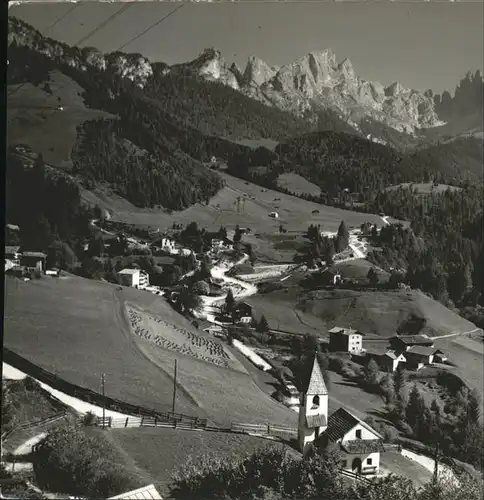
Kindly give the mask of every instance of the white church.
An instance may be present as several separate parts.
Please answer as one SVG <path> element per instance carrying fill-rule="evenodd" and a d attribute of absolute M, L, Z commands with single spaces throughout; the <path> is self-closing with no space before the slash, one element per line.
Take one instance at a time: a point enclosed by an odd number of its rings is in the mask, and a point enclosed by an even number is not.
<path fill-rule="evenodd" d="M 328 417 L 328 392 L 316 355 L 315 357 L 311 373 L 304 392 L 300 394 L 300 402 L 298 432 L 300 450 L 305 455 L 316 441 L 325 449 L 338 449 L 343 457 L 341 467 L 357 474 L 372 475 L 379 473 L 380 461 L 380 453 L 385 451 L 383 445 L 383 437 L 367 424 L 344 409 L 340 408 Z"/>

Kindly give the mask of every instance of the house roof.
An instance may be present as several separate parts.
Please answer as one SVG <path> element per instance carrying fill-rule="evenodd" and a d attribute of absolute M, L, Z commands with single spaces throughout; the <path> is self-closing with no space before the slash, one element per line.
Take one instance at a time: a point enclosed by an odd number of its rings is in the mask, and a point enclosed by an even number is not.
<path fill-rule="evenodd" d="M 418 335 L 398 336 L 398 335 L 393 337 L 389 340 L 399 340 L 403 343 L 407 345 L 433 345 L 433 340 L 429 338 L 422 335 Z"/>
<path fill-rule="evenodd" d="M 383 437 L 367 424 L 343 408 L 340 408 L 328 417 L 328 426 L 325 432 L 330 441 L 336 441 L 343 438 L 349 431 L 359 424 L 371 432 L 379 438 L 383 440 Z"/>
<path fill-rule="evenodd" d="M 346 441 L 341 443 L 341 448 L 348 453 L 355 454 L 365 454 L 379 452 L 385 452 L 381 439 L 372 439 L 370 440 L 360 439 L 357 440 L 352 440 Z"/>
<path fill-rule="evenodd" d="M 21 230 L 20 229 L 18 225 L 11 224 L 7 224 L 6 227 L 11 230 L 17 231 Z"/>
<path fill-rule="evenodd" d="M 414 345 L 409 348 L 406 352 L 408 353 L 420 355 L 425 356 L 429 356 L 435 354 L 436 350 L 435 348 L 424 346 L 418 345 Z"/>
<path fill-rule="evenodd" d="M 356 330 L 350 328 L 334 327 L 328 331 L 330 332 L 328 333 L 338 334 L 347 336 L 352 335 L 362 335 L 362 333 Z"/>
<path fill-rule="evenodd" d="M 315 355 L 312 369 L 311 373 L 305 393 L 313 395 L 328 394 L 328 391 L 317 359 L 317 355 Z"/>
<path fill-rule="evenodd" d="M 325 427 L 326 427 L 327 423 L 325 415 L 307 415 L 306 418 L 306 425 L 308 428 Z"/>
<path fill-rule="evenodd" d="M 125 268 L 118 272 L 118 274 L 132 275 L 138 273 L 136 272 L 140 272 L 140 269 Z"/>
<path fill-rule="evenodd" d="M 398 359 L 399 357 L 403 357 L 405 360 L 405 358 L 403 355 L 403 353 L 396 353 L 395 351 L 391 350 L 388 351 L 383 354 L 383 355 L 390 358 L 394 360 Z"/>
<path fill-rule="evenodd" d="M 153 484 L 152 484 L 145 487 L 123 493 L 119 495 L 111 497 L 107 500 L 122 499 L 130 500 L 133 499 L 146 499 L 163 500 L 161 496 Z"/>
<path fill-rule="evenodd" d="M 20 246 L 5 246 L 5 254 L 10 253 L 18 253 L 20 248 Z"/>
<path fill-rule="evenodd" d="M 22 256 L 25 257 L 45 258 L 48 256 L 45 253 L 41 252 L 23 252 Z"/>

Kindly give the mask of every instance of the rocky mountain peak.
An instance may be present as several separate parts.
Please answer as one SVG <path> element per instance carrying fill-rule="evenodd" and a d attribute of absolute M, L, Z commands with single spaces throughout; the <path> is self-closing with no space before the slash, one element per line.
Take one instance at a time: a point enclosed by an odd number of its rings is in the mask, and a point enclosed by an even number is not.
<path fill-rule="evenodd" d="M 261 59 L 253 55 L 251 55 L 248 59 L 247 65 L 244 74 L 244 76 L 247 82 L 254 83 L 259 86 L 271 79 L 276 73 L 270 66 Z"/>

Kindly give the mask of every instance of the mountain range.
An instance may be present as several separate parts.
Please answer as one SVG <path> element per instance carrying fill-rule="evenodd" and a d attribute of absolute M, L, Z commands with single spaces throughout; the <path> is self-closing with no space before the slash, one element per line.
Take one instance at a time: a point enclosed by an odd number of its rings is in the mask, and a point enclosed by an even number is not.
<path fill-rule="evenodd" d="M 106 183 L 122 196 L 139 205 L 179 209 L 210 198 L 222 185 L 216 173 L 202 166 L 213 156 L 225 161 L 234 175 L 246 175 L 246 167 L 264 160 L 273 175 L 286 171 L 300 172 L 327 190 L 339 175 L 355 189 L 366 187 L 373 192 L 389 183 L 428 181 L 435 175 L 452 182 L 479 177 L 483 143 L 475 134 L 482 131 L 482 78 L 479 72 L 466 75 L 452 97 L 449 92 L 439 96 L 405 88 L 397 83 L 387 87 L 359 78 L 348 60 L 338 63 L 332 51 L 314 52 L 293 63 L 277 68 L 251 56 L 244 70 L 226 62 L 219 51 L 207 48 L 194 61 L 170 66 L 162 62 L 152 62 L 140 54 L 113 53 L 104 54 L 92 47 L 78 48 L 46 37 L 25 22 L 11 16 L 8 35 L 9 57 L 8 85 L 30 83 L 50 100 L 49 86 L 54 73 L 63 75 L 82 91 L 83 106 L 109 113 L 118 119 L 79 123 L 74 107 L 67 106 L 63 116 L 72 116 L 77 128 L 77 140 L 69 155 L 76 175 L 85 181 Z M 15 125 L 22 128 L 22 137 L 32 137 L 30 143 L 46 156 L 52 156 L 53 145 L 37 140 L 39 116 L 31 123 L 24 117 Z M 281 144 L 274 153 L 259 147 L 263 138 Z M 291 144 L 311 151 L 311 155 L 295 154 L 283 144 Z M 46 139 L 69 131 L 55 128 L 41 132 Z"/>
<path fill-rule="evenodd" d="M 462 123 L 462 132 L 482 132 L 483 102 L 483 81 L 480 71 L 474 73 L 468 72 L 458 85 L 453 96 L 447 91 L 435 96 L 431 90 L 423 91 L 407 88 L 398 81 L 386 87 L 378 82 L 369 82 L 359 77 L 348 58 L 338 63 L 336 56 L 330 49 L 311 53 L 279 68 L 272 66 L 255 56 L 250 56 L 244 71 L 240 70 L 235 63 L 228 64 L 219 50 L 207 49 L 195 60 L 185 64 L 173 66 L 165 70 L 177 72 L 182 68 L 190 69 L 206 79 L 220 82 L 264 103 L 309 119 L 314 118 L 318 110 L 330 108 L 337 112 L 341 118 L 358 130 L 360 120 L 372 119 L 405 133 L 420 135 L 425 129 L 444 126 L 449 122 Z"/>

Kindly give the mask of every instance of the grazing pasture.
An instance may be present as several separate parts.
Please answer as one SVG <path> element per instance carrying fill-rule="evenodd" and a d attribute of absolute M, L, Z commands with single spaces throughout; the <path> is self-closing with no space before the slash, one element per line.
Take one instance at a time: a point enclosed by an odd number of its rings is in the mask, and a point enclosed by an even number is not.
<path fill-rule="evenodd" d="M 360 291 L 345 289 L 306 291 L 297 286 L 290 287 L 246 299 L 253 306 L 256 317 L 264 313 L 272 328 L 298 333 L 314 331 L 325 332 L 334 326 L 351 327 L 383 337 L 391 337 L 398 331 L 405 331 L 411 333 L 412 324 L 418 323 L 421 327 L 420 333 L 437 337 L 455 333 L 472 331 L 476 326 L 422 293 L 414 290 Z"/>
<path fill-rule="evenodd" d="M 264 261 L 279 262 L 292 261 L 295 251 L 291 248 L 281 248 L 281 241 L 291 241 L 289 247 L 299 246 L 299 240 L 310 224 L 319 224 L 322 231 L 336 232 L 343 219 L 349 228 L 355 227 L 359 228 L 363 222 L 368 221 L 380 227 L 384 224 L 380 216 L 345 210 L 309 202 L 252 184 L 224 173 L 220 173 L 226 184 L 207 204 L 196 204 L 183 211 L 169 213 L 159 209 L 138 209 L 125 200 L 102 191 L 91 192 L 83 191 L 83 198 L 91 204 L 97 203 L 112 213 L 112 220 L 156 228 L 166 232 L 175 223 L 187 225 L 194 220 L 201 227 L 210 230 L 218 230 L 222 225 L 229 230 L 234 228 L 236 224 L 251 229 L 251 234 L 243 236 L 242 242 L 251 243 L 258 258 Z M 271 218 L 268 214 L 275 211 L 279 214 L 278 220 Z M 281 225 L 288 232 L 280 235 L 279 229 Z M 315 210 L 319 210 L 318 214 L 311 214 Z M 270 241 L 276 235 L 277 241 Z M 279 248 L 274 244 L 279 242 Z"/>
<path fill-rule="evenodd" d="M 443 184 L 434 185 L 431 181 L 428 183 L 403 183 L 396 185 L 387 187 L 386 190 L 391 191 L 400 188 L 410 189 L 411 188 L 418 194 L 439 194 L 444 192 L 448 190 L 453 191 L 459 191 L 462 189 L 460 187 Z"/>
<path fill-rule="evenodd" d="M 7 101 L 7 145 L 23 144 L 28 146 L 36 153 L 42 153 L 45 162 L 59 168 L 72 168 L 71 152 L 77 138 L 77 126 L 88 120 L 115 118 L 110 114 L 103 111 L 87 108 L 82 97 L 83 89 L 75 82 L 65 75 L 57 71 L 52 71 L 49 76 L 51 80 L 42 83 L 36 87 L 29 83 L 22 86 L 18 85 L 12 85 L 8 86 L 9 95 Z M 50 87 L 51 93 L 44 90 L 45 83 Z"/>
<path fill-rule="evenodd" d="M 322 190 L 316 185 L 307 180 L 303 177 L 297 174 L 293 173 L 285 173 L 280 175 L 277 180 L 277 185 L 282 188 L 286 188 L 286 189 L 299 195 L 308 194 L 314 196 L 319 196 Z"/>

